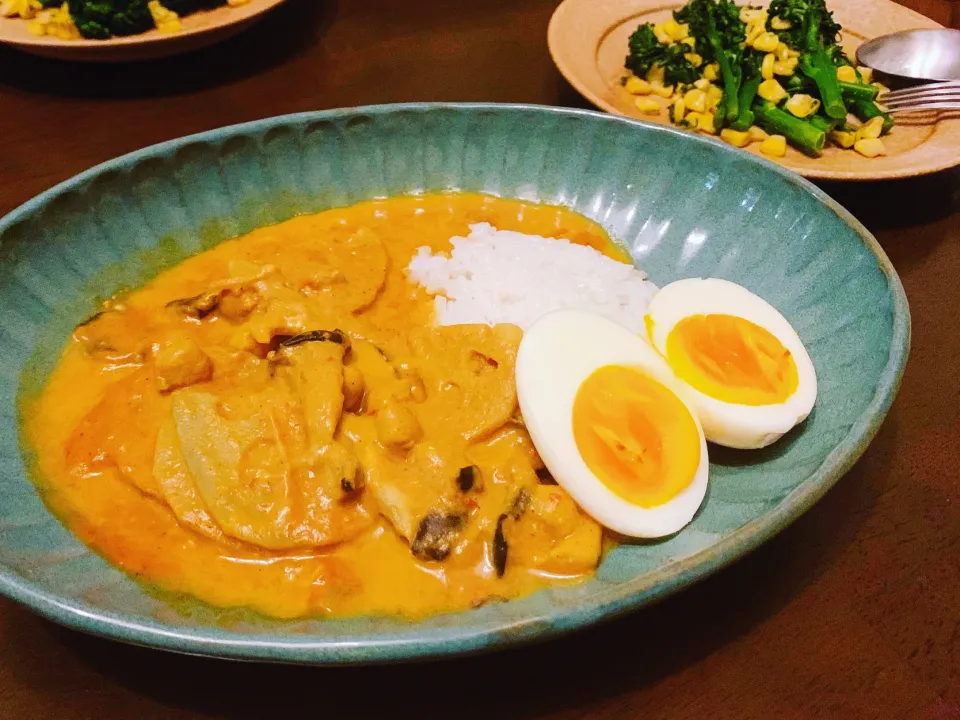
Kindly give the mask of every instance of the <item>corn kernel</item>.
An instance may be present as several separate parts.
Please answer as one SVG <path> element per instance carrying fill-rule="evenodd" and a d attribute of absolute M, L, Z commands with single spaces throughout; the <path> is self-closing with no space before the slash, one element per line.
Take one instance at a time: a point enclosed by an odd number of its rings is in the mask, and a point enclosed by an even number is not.
<path fill-rule="evenodd" d="M 721 89 L 715 86 L 711 86 L 706 92 L 707 96 L 707 108 L 710 112 L 714 112 L 718 106 L 720 101 L 723 97 L 723 93 Z"/>
<path fill-rule="evenodd" d="M 170 34 L 177 33 L 182 30 L 180 19 L 178 14 L 166 8 L 157 0 L 149 0 L 148 7 L 158 32 Z"/>
<path fill-rule="evenodd" d="M 38 0 L 3 0 L 0 3 L 0 16 L 7 17 L 17 17 L 28 20 L 32 19 L 37 15 L 37 11 L 42 10 L 42 6 Z"/>
<path fill-rule="evenodd" d="M 695 69 L 701 66 L 703 61 L 701 56 L 699 54 L 692 52 L 684 54 L 685 60 L 686 58 Z"/>
<path fill-rule="evenodd" d="M 661 105 L 657 102 L 647 97 L 641 97 L 643 96 L 635 98 L 635 106 L 641 113 L 654 115 L 659 114 L 661 110 Z"/>
<path fill-rule="evenodd" d="M 787 60 L 780 62 L 779 61 L 774 63 L 773 68 L 774 74 L 778 75 L 789 76 L 794 74 L 798 64 L 798 60 L 795 58 L 788 58 Z"/>
<path fill-rule="evenodd" d="M 689 36 L 680 41 L 681 43 L 688 45 L 692 50 L 696 45 L 696 40 L 693 36 Z"/>
<path fill-rule="evenodd" d="M 781 135 L 772 135 L 762 141 L 759 148 L 763 154 L 773 157 L 781 157 L 785 155 L 787 146 L 785 137 Z"/>
<path fill-rule="evenodd" d="M 746 7 L 742 7 L 740 11 L 740 18 L 742 22 L 747 23 L 754 22 L 763 17 L 765 23 L 765 18 L 766 12 L 762 9 Z"/>
<path fill-rule="evenodd" d="M 761 22 L 748 24 L 745 31 L 748 39 L 749 37 L 748 45 L 752 45 L 753 43 L 767 32 L 766 29 L 765 24 Z"/>
<path fill-rule="evenodd" d="M 648 71 L 645 78 L 649 83 L 654 84 L 654 83 L 662 85 L 664 81 L 665 76 L 663 67 L 658 65 L 652 65 Z"/>
<path fill-rule="evenodd" d="M 882 130 L 884 121 L 883 117 L 878 116 L 871 119 L 858 128 L 856 132 L 856 139 L 875 139 L 880 137 Z"/>
<path fill-rule="evenodd" d="M 774 30 L 782 31 L 790 29 L 792 27 L 792 23 L 789 21 L 776 16 L 774 16 L 770 21 L 770 27 Z"/>
<path fill-rule="evenodd" d="M 27 30 L 32 34 L 38 36 L 51 36 L 63 40 L 75 40 L 81 37 L 79 32 L 74 23 L 69 11 L 68 5 L 64 3 L 60 8 L 43 10 L 36 13 L 35 19 L 28 23 Z M 0 5 L 0 13 L 4 7 Z"/>
<path fill-rule="evenodd" d="M 721 139 L 730 144 L 736 147 L 742 148 L 747 146 L 750 141 L 749 133 L 734 130 L 730 128 L 724 128 L 720 134 Z"/>
<path fill-rule="evenodd" d="M 769 53 L 764 56 L 761 66 L 761 75 L 763 79 L 768 80 L 772 79 L 774 76 L 774 65 L 776 61 L 775 54 Z"/>
<path fill-rule="evenodd" d="M 787 93 L 777 80 L 773 79 L 762 81 L 758 88 L 758 95 L 764 99 L 775 104 L 778 103 L 787 97 Z"/>
<path fill-rule="evenodd" d="M 776 34 L 769 32 L 763 32 L 753 41 L 752 46 L 757 50 L 761 52 L 771 52 L 775 51 L 779 43 L 779 39 Z"/>
<path fill-rule="evenodd" d="M 668 98 L 673 95 L 673 86 L 664 86 L 660 84 L 655 83 L 651 83 L 651 92 L 659 97 Z"/>
<path fill-rule="evenodd" d="M 830 139 L 837 145 L 843 148 L 848 149 L 853 147 L 856 140 L 855 133 L 850 131 L 832 130 L 829 134 Z"/>
<path fill-rule="evenodd" d="M 856 70 L 851 66 L 844 65 L 837 68 L 836 76 L 839 81 L 855 83 L 858 81 Z"/>
<path fill-rule="evenodd" d="M 673 39 L 666 30 L 663 23 L 654 24 L 653 31 L 655 36 L 660 43 L 666 45 L 672 45 Z"/>
<path fill-rule="evenodd" d="M 684 101 L 682 98 L 678 98 L 672 105 L 671 114 L 671 118 L 674 123 L 678 124 L 683 121 L 686 111 L 686 106 Z"/>
<path fill-rule="evenodd" d="M 711 86 L 711 82 L 705 78 L 700 78 L 694 82 L 694 87 L 698 89 L 706 91 Z"/>
<path fill-rule="evenodd" d="M 638 77 L 630 77 L 625 84 L 625 89 L 630 93 L 634 95 L 648 95 L 652 91 L 650 83 Z"/>
<path fill-rule="evenodd" d="M 719 70 L 719 65 L 716 63 L 711 63 L 704 67 L 703 74 L 703 78 L 710 81 L 716 80 L 718 78 Z"/>
<path fill-rule="evenodd" d="M 854 144 L 854 150 L 858 153 L 866 157 L 871 158 L 887 154 L 882 140 L 875 138 L 858 139 Z"/>
<path fill-rule="evenodd" d="M 694 89 L 689 91 L 684 95 L 683 99 L 688 109 L 691 111 L 699 113 L 705 111 L 707 103 L 707 97 L 705 91 L 698 89 Z"/>
<path fill-rule="evenodd" d="M 705 112 L 700 116 L 698 124 L 698 129 L 703 132 L 713 135 L 716 135 L 715 120 L 713 112 Z"/>
<path fill-rule="evenodd" d="M 766 140 L 769 136 L 767 132 L 758 126 L 754 125 L 747 130 L 750 137 L 751 141 L 758 142 Z"/>
<path fill-rule="evenodd" d="M 687 113 L 684 118 L 683 123 L 686 127 L 693 129 L 697 129 L 699 125 L 702 115 L 702 113 L 693 111 Z"/>
<path fill-rule="evenodd" d="M 667 34 L 674 40 L 681 41 L 689 36 L 689 30 L 687 25 L 678 23 L 675 19 L 670 18 L 662 25 Z"/>
<path fill-rule="evenodd" d="M 794 58 L 799 58 L 801 53 L 797 50 L 792 49 L 794 48 L 789 48 L 787 53 L 789 57 Z"/>
<path fill-rule="evenodd" d="M 820 108 L 820 100 L 811 96 L 806 94 L 799 93 L 790 97 L 785 104 L 785 109 L 796 117 L 801 118 L 805 118 L 814 113 Z"/>
<path fill-rule="evenodd" d="M 789 58 L 789 47 L 781 41 L 777 47 L 775 51 L 776 59 L 781 62 Z"/>
<path fill-rule="evenodd" d="M 860 74 L 862 82 L 866 84 L 871 84 L 873 77 L 873 69 L 868 67 L 861 66 L 857 68 L 857 69 Z"/>

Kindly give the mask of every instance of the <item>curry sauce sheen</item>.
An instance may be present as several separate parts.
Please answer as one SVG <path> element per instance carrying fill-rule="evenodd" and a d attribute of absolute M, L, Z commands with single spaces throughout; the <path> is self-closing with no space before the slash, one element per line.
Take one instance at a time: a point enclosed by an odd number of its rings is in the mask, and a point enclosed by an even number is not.
<path fill-rule="evenodd" d="M 451 237 L 466 234 L 471 223 L 487 222 L 503 230 L 566 238 L 625 260 L 600 227 L 570 210 L 469 194 L 386 199 L 298 218 L 228 241 L 163 273 L 145 287 L 112 299 L 99 314 L 76 329 L 46 387 L 24 412 L 26 436 L 38 456 L 38 482 L 48 504 L 81 539 L 130 575 L 168 591 L 188 594 L 217 606 L 245 606 L 273 616 L 384 614 L 418 617 L 523 595 L 550 584 L 579 582 L 592 574 L 601 556 L 602 531 L 546 473 L 518 414 L 513 366 L 522 331 L 512 325 L 435 327 L 432 299 L 405 278 L 404 269 L 419 246 L 448 252 Z"/>

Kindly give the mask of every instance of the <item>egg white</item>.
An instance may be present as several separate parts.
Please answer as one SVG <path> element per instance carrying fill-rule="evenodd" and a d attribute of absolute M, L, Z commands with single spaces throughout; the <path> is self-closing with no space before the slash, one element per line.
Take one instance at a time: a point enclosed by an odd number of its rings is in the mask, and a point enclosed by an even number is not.
<path fill-rule="evenodd" d="M 709 463 L 705 436 L 695 413 L 686 400 L 684 390 L 665 361 L 639 336 L 612 321 L 586 312 L 562 310 L 544 315 L 525 332 L 519 348 L 516 364 L 516 380 L 519 402 L 524 422 L 538 452 L 552 475 L 588 515 L 603 525 L 623 535 L 642 538 L 655 538 L 676 533 L 691 521 L 703 501 L 707 487 Z M 619 365 L 639 369 L 674 392 L 686 406 L 696 426 L 700 443 L 700 462 L 690 484 L 670 500 L 659 506 L 644 508 L 627 501 L 608 488 L 588 467 L 580 455 L 573 431 L 573 403 L 580 386 L 595 370 L 608 365 Z"/>
<path fill-rule="evenodd" d="M 813 364 L 801 340 L 789 322 L 770 304 L 740 285 L 724 280 L 712 278 L 691 278 L 674 282 L 661 289 L 648 306 L 647 316 L 653 323 L 650 334 L 650 340 L 659 353 L 666 357 L 667 339 L 677 323 L 689 316 L 703 314 L 725 314 L 740 317 L 766 329 L 792 354 L 798 373 L 798 385 L 796 391 L 782 403 L 754 406 L 725 402 L 705 394 L 679 379 L 687 389 L 687 395 L 702 425 L 708 441 L 733 448 L 750 449 L 766 447 L 807 418 L 815 403 L 817 394 L 817 378 Z"/>

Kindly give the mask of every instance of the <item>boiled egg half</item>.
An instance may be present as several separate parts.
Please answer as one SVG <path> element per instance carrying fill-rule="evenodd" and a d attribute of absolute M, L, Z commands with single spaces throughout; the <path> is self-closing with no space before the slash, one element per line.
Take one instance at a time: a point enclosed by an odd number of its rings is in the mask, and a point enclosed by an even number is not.
<path fill-rule="evenodd" d="M 740 449 L 762 448 L 774 442 L 809 415 L 817 397 L 817 378 L 811 359 L 791 324 L 771 305 L 745 288 L 726 280 L 692 278 L 674 282 L 661 289 L 647 307 L 646 323 L 650 341 L 667 362 L 688 391 L 685 395 L 695 410 L 708 440 L 721 445 Z"/>
<path fill-rule="evenodd" d="M 683 397 L 683 388 L 663 358 L 639 336 L 610 320 L 585 312 L 563 310 L 544 315 L 523 334 L 516 362 L 516 385 L 524 423 L 542 459 L 554 478 L 593 519 L 616 532 L 633 537 L 654 538 L 676 533 L 691 521 L 705 496 L 709 466 L 705 436 L 696 415 Z"/>

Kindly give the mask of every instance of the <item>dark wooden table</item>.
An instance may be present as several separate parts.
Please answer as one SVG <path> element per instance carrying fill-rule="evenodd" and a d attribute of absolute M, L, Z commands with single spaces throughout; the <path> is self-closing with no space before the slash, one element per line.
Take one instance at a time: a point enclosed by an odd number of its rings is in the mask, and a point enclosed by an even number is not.
<path fill-rule="evenodd" d="M 740 719 L 863 718 L 960 719 L 960 330 L 960 173 L 954 171 L 919 180 L 824 186 L 876 234 L 901 274 L 913 309 L 913 352 L 900 395 L 874 444 L 850 474 L 809 513 L 761 550 L 698 586 L 629 618 L 540 646 L 446 663 L 370 669 L 319 669 L 231 664 L 128 647 L 62 630 L 5 601 L 0 601 L 0 718 L 112 719 L 191 718 L 543 717 Z M 165 62 L 117 67 L 69 66 L 0 50 L 0 214 L 93 164 L 156 142 L 215 127 L 282 113 L 359 104 L 420 100 L 529 102 L 585 106 L 551 65 L 544 34 L 555 0 L 291 0 L 260 26 L 213 50 Z M 942 0 L 910 0 L 911 6 L 948 23 L 951 6 Z"/>

